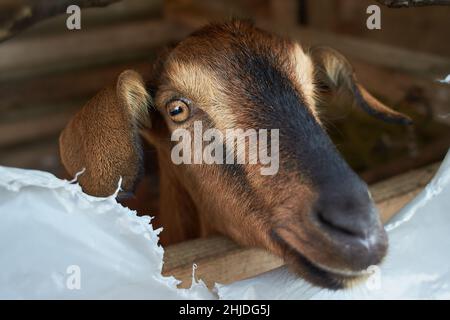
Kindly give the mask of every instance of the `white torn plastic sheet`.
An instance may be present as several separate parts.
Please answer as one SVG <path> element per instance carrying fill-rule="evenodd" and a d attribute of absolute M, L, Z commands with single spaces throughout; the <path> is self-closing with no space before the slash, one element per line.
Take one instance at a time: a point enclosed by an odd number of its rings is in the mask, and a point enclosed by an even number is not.
<path fill-rule="evenodd" d="M 450 74 L 448 75 L 443 79 L 439 79 L 438 82 L 443 83 L 445 83 L 450 84 Z"/>
<path fill-rule="evenodd" d="M 135 212 L 121 206 L 115 200 L 115 194 L 107 198 L 97 198 L 84 194 L 79 186 L 44 172 L 0 167 L 0 298 L 5 299 L 201 299 L 215 298 L 202 282 L 194 283 L 191 289 L 176 289 L 178 281 L 171 277 L 161 276 L 163 250 L 158 244 L 158 231 L 153 231 L 149 217 L 138 217 Z"/>
<path fill-rule="evenodd" d="M 284 267 L 271 271 L 259 276 L 224 286 L 218 285 L 216 289 L 220 298 L 225 299 L 450 299 L 450 151 L 436 175 L 427 187 L 410 203 L 397 214 L 386 227 L 389 235 L 390 248 L 387 257 L 379 269 L 375 267 L 369 270 L 370 275 L 367 281 L 347 290 L 333 291 L 314 287 L 293 275 Z"/>
<path fill-rule="evenodd" d="M 113 196 L 106 198 L 96 198 L 84 194 L 79 186 L 44 172 L 0 167 L 0 298 L 6 299 L 29 298 L 46 299 L 50 298 L 63 299 L 213 299 L 219 297 L 225 299 L 322 299 L 433 298 L 450 299 L 450 156 L 448 154 L 437 175 L 421 194 L 398 214 L 387 227 L 390 239 L 390 249 L 387 257 L 379 272 L 370 277 L 368 281 L 348 290 L 330 291 L 314 287 L 282 268 L 267 273 L 254 278 L 227 285 L 217 285 L 215 294 L 209 292 L 202 282 L 195 282 L 190 289 L 177 289 L 175 278 L 161 276 L 163 249 L 157 245 L 158 232 L 153 230 L 148 217 L 137 217 L 135 213 L 117 204 Z"/>

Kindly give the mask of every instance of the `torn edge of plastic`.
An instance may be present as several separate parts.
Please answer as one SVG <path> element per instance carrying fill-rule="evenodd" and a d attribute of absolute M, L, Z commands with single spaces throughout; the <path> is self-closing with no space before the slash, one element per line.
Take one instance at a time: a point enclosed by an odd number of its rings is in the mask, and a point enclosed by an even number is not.
<path fill-rule="evenodd" d="M 437 79 L 437 82 L 448 84 L 450 84 L 450 74 L 449 74 L 443 79 Z"/>
<path fill-rule="evenodd" d="M 450 170 L 444 170 L 448 167 L 450 167 L 450 152 L 447 152 L 447 155 L 443 161 L 438 171 L 430 182 L 419 195 L 416 199 L 419 201 L 415 202 L 412 202 L 404 207 L 401 211 L 394 216 L 393 222 L 389 223 L 385 226 L 385 231 L 390 231 L 396 228 L 406 222 L 410 220 L 420 208 L 427 204 L 429 200 L 435 197 L 441 193 L 445 185 L 449 183 L 450 179 Z M 409 212 L 406 214 L 402 215 L 402 212 Z M 395 218 L 400 217 L 402 218 Z"/>
<path fill-rule="evenodd" d="M 121 189 L 122 181 L 122 177 L 119 178 L 117 189 L 112 195 L 105 197 L 97 197 L 91 196 L 83 192 L 80 185 L 76 183 L 83 170 L 75 175 L 75 179 L 70 180 L 62 180 L 50 173 L 37 170 L 28 170 L 16 168 L 12 168 L 0 166 L 0 186 L 11 192 L 20 192 L 22 188 L 28 187 L 45 188 L 51 190 L 61 189 L 65 191 L 76 199 L 83 201 L 83 206 L 95 203 L 103 203 L 97 209 L 96 213 L 102 214 L 110 209 L 115 208 L 132 220 L 143 226 L 140 233 L 144 236 L 157 255 L 161 258 L 157 267 L 158 273 L 150 275 L 160 282 L 177 291 L 180 298 L 207 299 L 217 299 L 216 295 L 210 291 L 202 280 L 196 280 L 193 268 L 193 280 L 190 289 L 180 289 L 176 287 L 182 282 L 172 276 L 164 276 L 162 273 L 164 249 L 159 242 L 159 234 L 163 228 L 154 229 L 151 223 L 152 217 L 148 216 L 138 216 L 136 211 L 122 206 L 117 202 L 115 198 Z M 74 212 L 77 206 L 73 205 L 65 205 L 62 201 L 62 205 L 67 209 L 67 212 Z M 76 201 L 77 205 L 80 205 L 80 201 Z"/>
<path fill-rule="evenodd" d="M 73 179 L 68 182 L 72 184 L 77 182 L 79 177 L 80 176 L 85 173 L 86 169 L 87 168 L 83 168 L 82 170 L 76 173 Z"/>

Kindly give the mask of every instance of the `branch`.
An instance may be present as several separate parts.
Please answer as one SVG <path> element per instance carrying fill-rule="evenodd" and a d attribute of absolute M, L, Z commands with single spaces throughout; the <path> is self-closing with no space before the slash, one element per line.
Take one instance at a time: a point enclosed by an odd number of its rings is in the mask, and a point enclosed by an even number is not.
<path fill-rule="evenodd" d="M 449 6 L 450 4 L 450 0 L 376 0 L 381 4 L 391 8 L 401 8 L 410 7 L 431 6 L 435 5 L 440 6 Z"/>
<path fill-rule="evenodd" d="M 77 5 L 81 8 L 96 7 L 102 7 L 121 0 L 0 0 L 0 42 L 5 40 L 13 36 L 17 33 L 31 26 L 40 21 L 64 13 L 66 13 L 67 7 L 73 4 Z"/>

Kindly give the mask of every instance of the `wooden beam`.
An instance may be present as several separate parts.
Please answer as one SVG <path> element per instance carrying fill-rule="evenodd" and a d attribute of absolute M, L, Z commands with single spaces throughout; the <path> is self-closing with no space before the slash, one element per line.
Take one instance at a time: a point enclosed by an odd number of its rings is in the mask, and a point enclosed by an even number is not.
<path fill-rule="evenodd" d="M 9 148 L 0 148 L 0 165 L 27 169 L 42 170 L 50 172 L 61 178 L 65 172 L 59 157 L 59 152 L 58 135 L 56 135 L 25 145 L 16 146 Z M 70 179 L 72 177 L 66 177 Z"/>
<path fill-rule="evenodd" d="M 211 238 L 197 239 L 170 246 L 165 249 L 163 274 L 167 276 L 173 276 L 182 281 L 180 287 L 190 287 L 193 263 L 197 264 L 196 276 L 204 281 L 211 289 L 215 282 L 226 284 L 268 271 L 282 265 L 284 261 L 262 249 L 241 247 L 225 237 L 215 237 Z M 382 221 L 385 223 L 407 203 L 413 199 L 426 185 L 437 171 L 438 163 L 424 168 L 409 172 L 376 184 L 370 187 L 374 199 L 381 213 Z"/>
<path fill-rule="evenodd" d="M 150 61 L 134 61 L 122 63 L 79 69 L 66 73 L 51 74 L 44 77 L 34 78 L 27 78 L 15 81 L 11 81 L 0 83 L 0 95 L 2 98 L 0 102 L 0 113 L 6 112 L 10 119 L 14 114 L 23 114 L 24 109 L 35 109 L 34 114 L 37 114 L 36 110 L 43 106 L 49 106 L 59 110 L 61 109 L 60 105 L 72 101 L 86 101 L 104 87 L 111 83 L 113 83 L 121 72 L 127 69 L 133 69 L 144 75 L 149 74 L 151 69 Z M 152 55 L 149 52 L 148 56 L 150 60 Z"/>
<path fill-rule="evenodd" d="M 33 76 L 80 67 L 145 56 L 154 47 L 180 40 L 189 33 L 202 24 L 190 21 L 188 25 L 180 26 L 173 22 L 155 21 L 134 23 L 89 31 L 83 30 L 76 32 L 65 32 L 61 34 L 42 38 L 24 39 L 17 41 L 13 40 L 2 44 L 0 52 L 0 81 L 8 80 L 28 76 Z M 316 45 L 328 45 L 340 51 L 347 56 L 368 63 L 422 76 L 434 81 L 443 78 L 450 71 L 450 59 L 426 53 L 419 53 L 348 36 L 339 35 L 303 28 L 284 28 L 270 24 L 260 25 L 281 34 L 289 36 L 307 46 Z M 185 21 L 190 19 L 179 19 Z"/>
<path fill-rule="evenodd" d="M 71 110 L 55 113 L 37 118 L 26 119 L 9 123 L 0 123 L 0 147 L 10 146 L 19 143 L 28 142 L 37 139 L 37 136 L 43 138 L 53 135 L 61 131 L 72 116 L 75 111 L 72 107 Z"/>
<path fill-rule="evenodd" d="M 439 167 L 439 162 L 420 169 L 413 170 L 408 172 L 375 184 L 370 187 L 373 198 L 380 212 L 381 220 L 385 223 L 389 221 L 402 207 L 413 199 L 428 183 L 432 178 Z"/>
<path fill-rule="evenodd" d="M 82 30 L 75 32 L 66 31 L 60 34 L 39 38 L 13 39 L 0 45 L 0 82 L 14 80 L 26 77 L 35 77 L 57 72 L 61 72 L 94 65 L 103 65 L 113 62 L 143 58 L 147 56 L 155 48 L 182 39 L 191 29 L 181 28 L 175 24 L 157 20 L 118 25 L 105 28 L 98 28 L 91 31 L 87 30 Z"/>
<path fill-rule="evenodd" d="M 427 78 L 432 81 L 444 78 L 450 71 L 450 58 L 427 53 L 417 52 L 397 47 L 382 44 L 376 42 L 348 36 L 340 35 L 304 28 L 283 29 L 276 26 L 266 25 L 269 30 L 271 29 L 282 35 L 286 35 L 306 46 L 326 45 L 332 47 L 351 59 L 357 59 L 377 66 L 381 66 L 404 72 L 418 75 Z"/>
<path fill-rule="evenodd" d="M 165 251 L 163 274 L 167 276 L 172 275 L 182 281 L 181 287 L 189 287 L 191 282 L 193 263 L 197 264 L 198 268 L 195 273 L 197 278 L 202 279 L 211 288 L 215 282 L 226 283 L 252 276 L 275 268 L 283 264 L 283 260 L 275 256 L 262 249 L 254 248 L 243 248 L 237 245 L 232 241 L 223 237 L 218 236 L 205 239 L 198 239 L 185 242 L 167 247 Z"/>

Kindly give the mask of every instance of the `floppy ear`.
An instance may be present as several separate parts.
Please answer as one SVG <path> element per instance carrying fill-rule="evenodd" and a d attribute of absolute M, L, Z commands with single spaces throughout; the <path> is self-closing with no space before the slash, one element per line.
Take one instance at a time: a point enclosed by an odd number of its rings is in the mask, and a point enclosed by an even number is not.
<path fill-rule="evenodd" d="M 357 80 L 353 68 L 344 56 L 335 50 L 327 47 L 315 47 L 311 49 L 310 53 L 316 68 L 318 77 L 320 82 L 335 90 L 343 88 L 350 92 L 353 96 L 358 106 L 362 108 L 366 112 L 371 115 L 387 122 L 403 124 L 411 124 L 412 122 L 408 116 L 393 110 L 372 96 Z"/>
<path fill-rule="evenodd" d="M 84 191 L 89 194 L 97 196 L 107 196 L 113 194 L 117 188 L 120 177 L 122 177 L 122 189 L 127 190 L 133 188 L 141 167 L 142 155 L 138 127 L 149 125 L 148 105 L 149 97 L 141 77 L 136 71 L 128 70 L 121 73 L 115 84 L 105 88 L 90 100 L 70 121 L 59 137 L 61 159 L 68 173 L 73 176 L 84 169 L 86 170 L 77 178 Z"/>

